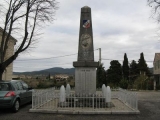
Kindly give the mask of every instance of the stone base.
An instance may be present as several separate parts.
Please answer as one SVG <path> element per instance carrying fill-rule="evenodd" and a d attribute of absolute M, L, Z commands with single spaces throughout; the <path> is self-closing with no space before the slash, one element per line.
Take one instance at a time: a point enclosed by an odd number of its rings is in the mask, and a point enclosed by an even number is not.
<path fill-rule="evenodd" d="M 77 62 L 73 62 L 73 66 L 76 67 L 98 67 L 99 66 L 99 62 L 89 61 L 75 61 Z"/>
<path fill-rule="evenodd" d="M 96 67 L 78 67 L 76 68 L 75 69 L 75 93 L 77 94 L 81 93 L 79 94 L 95 94 L 96 92 Z"/>

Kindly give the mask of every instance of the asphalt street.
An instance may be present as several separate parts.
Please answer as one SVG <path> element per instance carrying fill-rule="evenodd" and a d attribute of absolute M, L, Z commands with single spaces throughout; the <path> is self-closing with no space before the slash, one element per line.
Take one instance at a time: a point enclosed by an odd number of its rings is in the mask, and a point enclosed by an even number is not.
<path fill-rule="evenodd" d="M 140 91 L 142 92 L 138 92 L 138 99 L 139 97 L 138 106 L 141 113 L 138 115 L 72 115 L 54 114 L 36 113 L 29 113 L 29 109 L 31 108 L 31 104 L 29 104 L 22 106 L 18 113 L 13 113 L 8 110 L 1 110 L 0 113 L 0 120 L 83 120 L 81 119 L 86 120 L 160 120 L 160 91 L 155 92 L 151 91 Z"/>

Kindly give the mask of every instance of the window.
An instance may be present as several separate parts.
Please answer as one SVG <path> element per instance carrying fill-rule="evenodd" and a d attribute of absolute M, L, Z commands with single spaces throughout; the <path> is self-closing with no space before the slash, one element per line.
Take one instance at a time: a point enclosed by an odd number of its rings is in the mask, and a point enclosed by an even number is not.
<path fill-rule="evenodd" d="M 0 83 L 0 91 L 9 91 L 10 89 L 10 88 L 9 84 L 5 83 Z"/>
<path fill-rule="evenodd" d="M 21 83 L 19 82 L 16 83 L 18 87 L 18 90 L 23 90 L 23 87 Z"/>
<path fill-rule="evenodd" d="M 18 83 L 13 83 L 14 88 L 17 90 L 19 90 L 19 88 L 17 84 Z"/>
<path fill-rule="evenodd" d="M 26 90 L 27 88 L 28 90 L 28 85 L 24 82 L 22 81 L 23 88 Z"/>

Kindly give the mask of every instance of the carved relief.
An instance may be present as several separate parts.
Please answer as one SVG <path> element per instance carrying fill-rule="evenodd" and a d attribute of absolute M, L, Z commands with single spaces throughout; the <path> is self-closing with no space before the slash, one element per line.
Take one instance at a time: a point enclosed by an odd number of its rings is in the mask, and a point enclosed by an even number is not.
<path fill-rule="evenodd" d="M 82 34 L 80 39 L 81 43 L 81 46 L 84 48 L 88 48 L 90 46 L 91 42 L 91 36 L 88 34 Z"/>

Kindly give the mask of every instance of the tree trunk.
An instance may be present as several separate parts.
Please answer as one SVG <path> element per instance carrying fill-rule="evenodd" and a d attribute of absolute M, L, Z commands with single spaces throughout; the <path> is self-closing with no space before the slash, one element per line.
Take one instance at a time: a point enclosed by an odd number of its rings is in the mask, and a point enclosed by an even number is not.
<path fill-rule="evenodd" d="M 2 65 L 1 63 L 0 66 L 0 81 L 2 81 L 2 76 L 5 69 Z"/>
<path fill-rule="evenodd" d="M 10 64 L 17 58 L 18 54 L 19 53 L 16 53 L 13 55 L 4 62 L 2 63 L 0 63 L 0 81 L 2 81 L 2 76 L 7 66 Z"/>
<path fill-rule="evenodd" d="M 2 81 L 2 74 L 4 74 L 0 72 L 0 81 Z"/>

